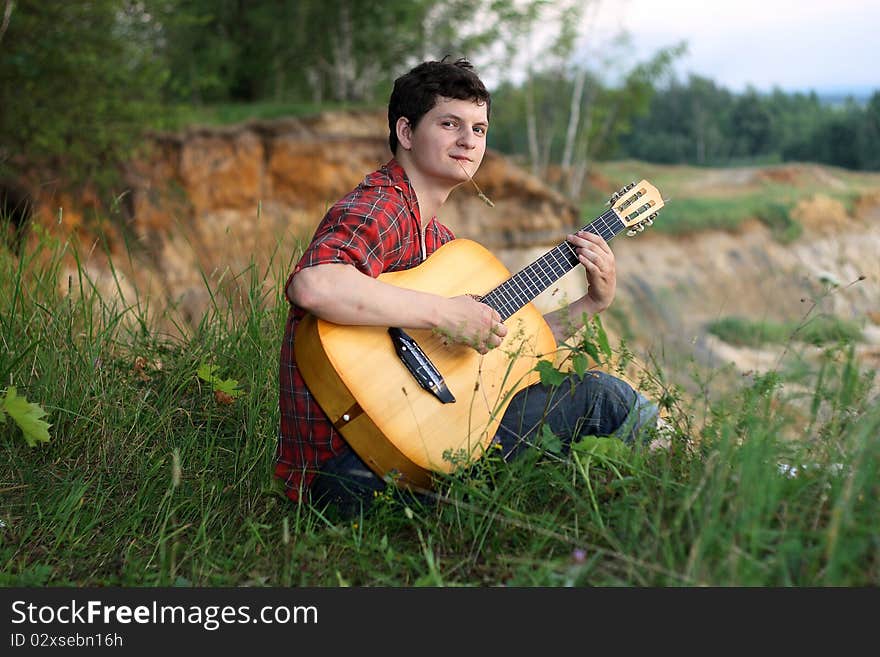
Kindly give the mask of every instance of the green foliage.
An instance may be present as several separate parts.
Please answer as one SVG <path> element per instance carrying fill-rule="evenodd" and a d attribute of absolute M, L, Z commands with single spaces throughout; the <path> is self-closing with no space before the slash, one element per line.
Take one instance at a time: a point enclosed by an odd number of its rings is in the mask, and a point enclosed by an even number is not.
<path fill-rule="evenodd" d="M 734 162 L 799 161 L 814 161 L 854 169 L 878 170 L 880 162 L 876 155 L 880 146 L 880 92 L 876 92 L 863 107 L 850 100 L 843 108 L 822 102 L 816 94 L 787 94 L 778 89 L 768 94 L 760 94 L 751 88 L 737 95 L 700 76 L 690 75 L 685 84 L 674 78 L 666 88 L 658 88 L 652 97 L 649 111 L 637 118 L 630 131 L 621 141 L 620 156 L 662 163 L 690 163 L 700 165 L 716 165 Z"/>
<path fill-rule="evenodd" d="M 233 398 L 243 395 L 244 391 L 238 388 L 239 382 L 234 379 L 223 379 L 216 375 L 216 373 L 219 367 L 215 365 L 208 365 L 203 363 L 198 367 L 197 376 L 201 379 L 210 384 L 215 391 L 219 391 Z"/>
<path fill-rule="evenodd" d="M 579 345 L 579 349 L 588 353 L 597 364 L 607 364 L 611 360 L 613 353 L 608 336 L 604 328 L 600 315 L 589 316 L 585 313 L 582 317 L 584 329 L 581 335 L 581 340 Z M 578 355 L 576 351 L 574 355 Z"/>
<path fill-rule="evenodd" d="M 783 203 L 768 203 L 758 211 L 758 217 L 761 222 L 767 225 L 775 239 L 782 244 L 787 244 L 796 240 L 803 233 L 803 227 L 799 222 L 792 218 L 788 209 Z"/>
<path fill-rule="evenodd" d="M 728 198 L 710 198 L 697 197 L 693 198 L 676 199 L 674 206 L 664 209 L 660 218 L 655 223 L 652 230 L 673 234 L 686 234 L 701 230 L 735 230 L 754 215 L 755 199 L 738 197 Z"/>
<path fill-rule="evenodd" d="M 629 132 L 634 121 L 648 110 L 656 82 L 668 73 L 675 60 L 684 53 L 683 45 L 660 50 L 647 60 L 637 64 L 625 75 L 622 83 L 613 85 L 603 81 L 604 71 L 600 65 L 588 70 L 563 64 L 550 64 L 530 72 L 529 78 L 523 83 L 503 82 L 493 92 L 493 117 L 489 137 L 491 146 L 498 150 L 526 158 L 534 170 L 542 171 L 550 164 L 558 164 L 564 160 L 566 146 L 570 147 L 572 162 L 604 159 L 616 153 L 619 139 Z M 581 118 L 575 127 L 574 140 L 568 143 L 573 101 Z M 530 147 L 528 125 L 530 118 L 541 117 L 535 127 L 537 144 Z M 583 76 L 585 90 L 579 98 L 576 93 L 578 76 Z M 538 147 L 538 153 L 532 152 L 534 146 Z"/>
<path fill-rule="evenodd" d="M 559 386 L 565 381 L 566 375 L 557 368 L 556 368 L 552 362 L 541 360 L 534 369 L 540 373 L 540 380 L 543 385 L 552 386 Z"/>
<path fill-rule="evenodd" d="M 553 455 L 558 455 L 562 453 L 563 449 L 563 445 L 561 439 L 556 435 L 553 432 L 549 426 L 545 424 L 541 428 L 537 444 L 539 448 Z"/>
<path fill-rule="evenodd" d="M 855 342 L 862 339 L 861 329 L 853 322 L 826 315 L 817 315 L 803 322 L 783 322 L 759 321 L 741 317 L 726 317 L 709 323 L 706 330 L 732 345 L 752 347 L 759 347 L 766 344 L 783 344 L 793 339 L 815 345 L 843 342 Z"/>
<path fill-rule="evenodd" d="M 855 322 L 824 314 L 820 314 L 812 317 L 805 322 L 798 325 L 793 333 L 795 338 L 817 346 L 841 342 L 846 343 L 860 342 L 863 338 L 861 328 Z"/>
<path fill-rule="evenodd" d="M 743 317 L 726 317 L 721 319 L 712 321 L 707 327 L 708 332 L 715 335 L 727 343 L 738 346 L 757 347 L 769 342 L 774 343 L 783 343 L 790 335 L 783 326 L 767 322 L 751 320 Z"/>
<path fill-rule="evenodd" d="M 0 423 L 6 424 L 6 414 L 19 426 L 26 442 L 33 448 L 39 442 L 49 442 L 50 438 L 48 430 L 52 425 L 41 419 L 48 414 L 41 406 L 35 403 L 29 403 L 25 396 L 19 396 L 15 387 L 10 386 L 0 398 Z"/>
<path fill-rule="evenodd" d="M 757 219 L 769 228 L 773 239 L 783 244 L 788 244 L 797 240 L 803 234 L 803 226 L 791 216 L 790 210 L 792 202 L 785 197 L 793 197 L 793 192 L 787 190 L 783 193 L 776 190 L 762 190 L 762 193 L 747 193 L 736 196 L 700 196 L 689 198 L 676 198 L 674 204 L 663 210 L 661 216 L 650 229 L 673 235 L 694 233 L 703 230 L 716 230 L 735 231 L 741 228 L 749 220 Z"/>
<path fill-rule="evenodd" d="M 588 436 L 584 436 L 572 446 L 572 450 L 581 455 L 588 455 L 596 459 L 600 462 L 615 463 L 613 462 L 625 463 L 632 459 L 632 450 L 624 443 L 618 439 L 606 437 Z"/>
<path fill-rule="evenodd" d="M 536 2 L 515 3 L 490 0 L 447 0 L 443 2 L 412 0 L 377 3 L 354 3 L 341 0 L 301 0 L 295 3 L 260 0 L 244 4 L 236 0 L 150 0 L 150 6 L 166 38 L 161 49 L 170 70 L 165 92 L 174 100 L 198 104 L 237 101 L 276 100 L 355 102 L 384 102 L 393 81 L 407 65 L 425 57 L 474 56 L 497 39 L 501 31 L 531 11 Z"/>
<path fill-rule="evenodd" d="M 374 110 L 374 106 L 357 103 L 339 103 L 326 101 L 321 103 L 294 101 L 270 101 L 219 103 L 207 105 L 178 104 L 168 108 L 167 114 L 161 118 L 161 128 L 171 130 L 177 130 L 193 126 L 220 125 L 236 124 L 252 120 L 271 120 L 283 118 L 313 116 L 323 111 Z"/>
<path fill-rule="evenodd" d="M 118 0 L 96 0 L 92 2 L 14 2 L 10 20 L 0 48 L 0 97 L 4 98 L 0 114 L 0 175 L 35 166 L 48 169 L 70 184 L 90 182 L 104 188 L 117 180 L 116 169 L 138 143 L 142 130 L 159 111 L 160 94 L 166 70 L 153 51 L 154 38 L 142 4 Z"/>

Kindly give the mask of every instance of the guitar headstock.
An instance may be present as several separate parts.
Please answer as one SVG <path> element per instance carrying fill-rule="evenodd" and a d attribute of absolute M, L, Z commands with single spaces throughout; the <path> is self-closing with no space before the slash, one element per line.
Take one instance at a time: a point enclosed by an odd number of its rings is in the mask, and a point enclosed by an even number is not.
<path fill-rule="evenodd" d="M 628 228 L 627 235 L 632 236 L 642 231 L 648 226 L 652 225 L 659 211 L 665 205 L 662 197 L 656 187 L 644 180 L 637 183 L 633 182 L 613 194 L 609 200 L 612 208 L 619 219 Z"/>

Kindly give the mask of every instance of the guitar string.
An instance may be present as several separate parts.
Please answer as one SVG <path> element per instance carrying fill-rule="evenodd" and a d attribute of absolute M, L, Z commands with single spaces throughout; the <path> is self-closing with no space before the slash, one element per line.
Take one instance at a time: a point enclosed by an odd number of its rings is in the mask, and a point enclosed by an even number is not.
<path fill-rule="evenodd" d="M 483 300 L 493 306 L 505 319 L 509 317 L 577 264 L 576 252 L 569 242 L 565 241 L 484 296 Z M 614 210 L 611 208 L 583 229 L 601 236 L 608 242 L 625 228 L 625 224 L 618 219 Z M 616 228 L 608 222 L 612 219 L 616 220 Z M 537 282 L 529 282 L 526 278 L 537 279 Z M 560 262 L 559 257 L 564 258 Z"/>
<path fill-rule="evenodd" d="M 567 241 L 559 245 L 496 289 L 497 294 L 486 295 L 486 301 L 493 301 L 497 296 L 502 303 L 497 305 L 506 312 L 514 311 L 533 298 L 560 276 L 577 264 L 576 253 Z M 609 224 L 609 219 L 617 219 L 612 209 L 604 213 L 584 229 L 602 236 L 606 241 L 615 236 L 624 227 L 618 219 L 615 223 L 619 225 L 616 229 Z M 523 281 L 527 277 L 538 278 L 537 282 Z"/>

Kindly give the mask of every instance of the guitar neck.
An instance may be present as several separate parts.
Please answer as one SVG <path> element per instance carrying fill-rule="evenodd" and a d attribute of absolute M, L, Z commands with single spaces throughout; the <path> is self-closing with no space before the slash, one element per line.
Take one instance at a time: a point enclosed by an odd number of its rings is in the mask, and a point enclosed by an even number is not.
<path fill-rule="evenodd" d="M 502 321 L 506 320 L 579 264 L 574 247 L 567 240 L 558 245 L 491 291 L 482 297 L 482 301 L 497 311 L 501 317 Z M 610 207 L 608 210 L 582 229 L 601 236 L 608 242 L 627 227 Z"/>

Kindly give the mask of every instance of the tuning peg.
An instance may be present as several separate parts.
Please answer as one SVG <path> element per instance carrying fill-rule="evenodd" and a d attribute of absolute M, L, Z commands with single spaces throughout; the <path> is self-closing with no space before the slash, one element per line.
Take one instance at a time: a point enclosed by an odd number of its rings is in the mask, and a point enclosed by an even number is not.
<path fill-rule="evenodd" d="M 627 236 L 634 236 L 639 233 L 643 231 L 645 227 L 644 222 L 642 222 L 633 225 L 627 232 Z"/>
<path fill-rule="evenodd" d="M 620 197 L 620 193 L 618 192 L 614 192 L 609 199 L 606 204 L 611 205 L 615 203 L 619 198 Z"/>
<path fill-rule="evenodd" d="M 644 220 L 644 224 L 648 226 L 649 226 L 653 225 L 654 221 L 653 217 L 656 215 L 651 215 Z"/>

